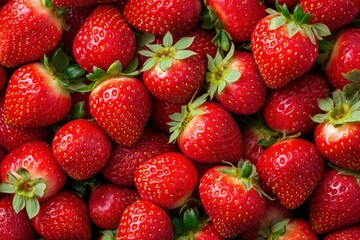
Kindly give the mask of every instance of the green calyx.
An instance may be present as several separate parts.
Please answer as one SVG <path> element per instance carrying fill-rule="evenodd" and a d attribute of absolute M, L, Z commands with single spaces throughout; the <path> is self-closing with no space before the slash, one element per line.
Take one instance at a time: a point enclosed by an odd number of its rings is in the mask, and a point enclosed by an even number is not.
<path fill-rule="evenodd" d="M 269 8 L 265 11 L 271 15 L 276 15 L 270 22 L 269 28 L 272 30 L 276 29 L 286 24 L 287 31 L 290 38 L 300 31 L 303 31 L 309 38 L 314 45 L 316 40 L 322 40 L 326 36 L 330 35 L 331 33 L 329 29 L 326 25 L 319 23 L 312 24 L 308 24 L 312 16 L 308 13 L 305 13 L 299 3 L 295 8 L 292 15 L 286 5 L 279 5 L 278 0 L 276 0 L 276 10 Z"/>
<path fill-rule="evenodd" d="M 206 74 L 206 80 L 209 85 L 208 91 L 210 95 L 210 99 L 212 99 L 216 93 L 221 94 L 224 90 L 228 83 L 232 83 L 237 81 L 240 79 L 241 75 L 240 71 L 236 69 L 229 69 L 229 62 L 232 58 L 235 52 L 235 48 L 234 44 L 231 44 L 231 48 L 225 57 L 222 57 L 219 48 L 216 54 L 214 59 L 209 55 L 207 55 L 208 61 L 207 67 L 208 71 Z"/>
<path fill-rule="evenodd" d="M 287 218 L 282 218 L 277 220 L 276 221 L 272 227 L 272 233 L 268 236 L 268 240 L 276 240 L 280 237 L 284 235 L 286 231 L 286 228 L 291 219 Z"/>
<path fill-rule="evenodd" d="M 14 194 L 13 201 L 13 207 L 15 212 L 18 213 L 25 208 L 28 216 L 31 219 L 37 215 L 40 209 L 38 198 L 43 196 L 46 188 L 46 183 L 45 185 L 44 179 L 39 178 L 35 179 L 31 179 L 30 173 L 24 168 L 19 168 L 16 172 L 16 174 L 9 172 L 7 174 L 7 178 L 8 182 L 2 182 L 0 185 L 0 192 L 10 194 Z"/>
<path fill-rule="evenodd" d="M 354 69 L 346 73 L 343 74 L 343 75 L 346 79 L 350 81 L 350 83 L 346 84 L 346 85 L 343 90 L 344 91 L 346 96 L 350 96 L 359 92 L 360 92 L 360 69 Z"/>
<path fill-rule="evenodd" d="M 139 54 L 149 58 L 147 59 L 142 67 L 141 71 L 144 72 L 152 68 L 158 64 L 160 68 L 163 72 L 167 71 L 172 65 L 175 60 L 180 60 L 188 58 L 196 54 L 196 53 L 190 50 L 186 50 L 193 42 L 195 37 L 184 37 L 182 38 L 174 44 L 173 38 L 170 32 L 168 32 L 164 35 L 162 44 L 145 44 L 150 50 L 140 50 Z"/>
<path fill-rule="evenodd" d="M 104 230 L 99 232 L 102 233 L 101 240 L 115 240 L 117 239 L 118 231 L 117 229 L 113 230 Z"/>

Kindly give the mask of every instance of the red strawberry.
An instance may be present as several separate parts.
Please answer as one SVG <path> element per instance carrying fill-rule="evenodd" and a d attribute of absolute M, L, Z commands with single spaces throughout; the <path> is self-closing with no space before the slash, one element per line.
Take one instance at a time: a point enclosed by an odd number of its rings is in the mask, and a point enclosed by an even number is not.
<path fill-rule="evenodd" d="M 8 81 L 8 74 L 6 68 L 4 66 L 0 65 L 0 93 L 6 88 Z"/>
<path fill-rule="evenodd" d="M 1 199 L 0 200 L 0 235 L 2 239 L 21 240 L 36 240 L 36 233 L 34 228 L 25 211 L 23 211 L 16 213 L 12 207 L 12 203 L 13 199 L 10 195 Z"/>
<path fill-rule="evenodd" d="M 219 234 L 214 225 L 212 222 L 207 222 L 206 224 L 202 226 L 202 228 L 194 233 L 194 240 L 224 240 L 224 238 Z"/>
<path fill-rule="evenodd" d="M 119 0 L 53 0 L 53 4 L 58 7 L 65 8 L 83 7 L 97 4 L 108 3 L 116 2 Z"/>
<path fill-rule="evenodd" d="M 135 37 L 134 34 L 123 18 L 120 11 L 113 5 L 101 4 L 95 8 L 89 17 L 85 21 L 79 30 L 74 40 L 72 49 L 75 58 L 78 64 L 87 71 L 92 72 L 95 66 L 102 69 L 108 69 L 112 63 L 119 60 L 123 67 L 128 66 L 135 55 L 136 47 Z"/>
<path fill-rule="evenodd" d="M 130 147 L 126 147 L 116 144 L 114 146 L 109 160 L 105 166 L 101 171 L 104 177 L 110 181 L 116 184 L 124 186 L 135 186 L 134 179 L 134 174 L 139 165 L 152 158 L 158 155 L 169 152 L 173 152 L 177 150 L 176 145 L 168 143 L 168 135 L 151 128 L 146 128 L 144 132 L 138 141 L 134 145 Z"/>
<path fill-rule="evenodd" d="M 183 35 L 187 33 L 196 26 L 200 19 L 202 8 L 202 4 L 200 0 L 187 0 L 179 1 L 171 0 L 165 3 L 161 0 L 148 1 L 146 0 L 128 0 L 124 8 L 124 17 L 130 24 L 138 30 L 154 34 L 159 36 L 163 36 L 168 32 L 178 36 Z"/>
<path fill-rule="evenodd" d="M 185 35 L 188 37 L 194 37 L 194 41 L 193 42 L 187 49 L 196 52 L 201 59 L 206 63 L 208 59 L 207 55 L 210 55 L 211 57 L 215 57 L 217 50 L 216 44 L 212 42 L 212 40 L 215 36 L 215 32 L 214 34 L 213 32 L 200 27 L 197 27 L 187 34 Z"/>
<path fill-rule="evenodd" d="M 130 239 L 139 240 L 146 239 L 150 240 L 154 239 L 171 240 L 173 235 L 173 230 L 171 220 L 169 216 L 165 211 L 153 203 L 144 199 L 140 199 L 130 205 L 125 209 L 120 221 L 119 225 L 118 230 L 117 240 L 126 240 Z"/>
<path fill-rule="evenodd" d="M 260 221 L 265 212 L 266 203 L 265 199 L 260 192 L 256 182 L 257 174 L 254 166 L 248 162 L 246 162 L 238 168 L 234 166 L 221 166 L 215 167 L 209 170 L 201 177 L 200 182 L 199 189 L 201 201 L 204 208 L 211 219 L 215 227 L 221 236 L 225 238 L 232 238 L 245 231 L 256 224 Z"/>
<path fill-rule="evenodd" d="M 315 145 L 308 141 L 300 138 L 291 139 L 279 141 L 267 148 L 260 157 L 256 165 L 259 176 L 272 191 L 281 203 L 288 209 L 295 209 L 305 202 L 313 191 L 323 174 L 325 162 Z"/>
<path fill-rule="evenodd" d="M 162 208 L 172 209 L 183 206 L 187 200 L 188 200 L 198 183 L 198 173 L 196 168 L 192 161 L 182 154 L 173 152 L 169 152 L 154 157 L 141 164 L 135 172 L 134 179 L 136 188 L 142 198 L 153 202 Z"/>
<path fill-rule="evenodd" d="M 67 190 L 63 190 L 51 198 L 41 204 L 41 208 L 39 213 L 32 221 L 33 224 L 37 232 L 43 237 L 48 240 L 67 239 L 79 239 L 90 240 L 92 235 L 91 231 L 90 220 L 89 221 L 87 206 L 84 200 L 73 192 Z"/>
<path fill-rule="evenodd" d="M 78 119 L 69 122 L 60 128 L 55 135 L 52 142 L 52 148 L 55 159 L 68 175 L 72 178 L 79 181 L 89 179 L 101 170 L 107 162 L 110 156 L 112 148 L 111 141 L 102 129 L 95 124 L 85 119 Z"/>
<path fill-rule="evenodd" d="M 318 239 L 317 235 L 313 232 L 309 224 L 306 220 L 299 218 L 289 218 L 285 219 L 279 219 L 281 220 L 275 222 L 272 228 L 272 232 L 269 237 L 268 239 L 275 240 L 318 240 Z"/>
<path fill-rule="evenodd" d="M 345 228 L 337 230 L 326 235 L 323 239 L 324 240 L 341 240 L 360 239 L 360 224 L 359 224 Z"/>
<path fill-rule="evenodd" d="M 181 108 L 182 104 L 172 103 L 164 101 L 158 100 L 160 99 L 153 98 L 152 106 L 151 121 L 156 127 L 166 132 L 169 132 L 170 128 L 168 124 L 171 120 L 169 116 L 172 114 L 176 113 L 181 111 Z"/>
<path fill-rule="evenodd" d="M 0 11 L 0 34 L 3 38 L 0 42 L 0 64 L 1 64 L 7 67 L 14 67 L 24 63 L 40 59 L 43 55 L 48 54 L 54 50 L 60 43 L 63 31 L 62 26 L 62 21 L 58 14 L 60 10 L 53 7 L 51 0 L 42 1 L 36 0 L 13 0 L 4 5 Z"/>
<path fill-rule="evenodd" d="M 189 158 L 200 162 L 213 163 L 220 163 L 224 161 L 235 163 L 240 159 L 243 153 L 243 146 L 241 133 L 239 127 L 230 113 L 218 103 L 214 102 L 206 101 L 208 95 L 205 94 L 186 105 L 182 106 L 181 113 L 176 113 L 170 116 L 173 122 L 168 123 L 172 126 L 170 130 L 172 133 L 170 137 L 170 142 L 177 141 L 178 144 L 182 152 Z"/>
<path fill-rule="evenodd" d="M 230 50 L 224 58 L 221 55 L 219 51 L 215 57 L 216 58 L 209 57 L 208 67 L 208 71 L 206 76 L 206 80 L 209 85 L 209 92 L 211 98 L 215 97 L 223 106 L 233 113 L 241 115 L 248 115 L 253 114 L 259 111 L 265 103 L 267 93 L 267 89 L 262 79 L 252 54 L 248 52 L 235 51 L 234 45 L 232 43 Z"/>
<path fill-rule="evenodd" d="M 33 141 L 24 144 L 11 152 L 1 161 L 1 180 L 4 182 L 0 184 L 0 191 L 6 193 L 15 194 L 14 209 L 17 213 L 25 207 L 30 218 L 32 218 L 38 213 L 39 209 L 38 202 L 42 202 L 57 193 L 64 186 L 66 179 L 66 175 L 65 173 L 58 164 L 52 154 L 51 146 L 45 142 L 41 141 Z"/>
<path fill-rule="evenodd" d="M 95 190 L 91 193 L 88 205 L 89 212 L 90 218 L 94 224 L 98 227 L 102 229 L 113 229 L 117 228 L 120 222 L 120 219 L 126 207 L 140 198 L 139 194 L 135 190 L 131 189 L 125 188 L 120 187 L 114 184 L 104 184 L 94 189 Z"/>
<path fill-rule="evenodd" d="M 329 168 L 325 173 L 310 199 L 309 204 L 309 213 L 311 228 L 318 234 L 324 234 L 342 228 L 350 226 L 353 224 L 359 223 L 360 219 L 360 194 L 359 173 L 352 173 L 343 169 Z"/>
<path fill-rule="evenodd" d="M 273 130 L 287 134 L 293 134 L 300 133 L 304 135 L 311 133 L 314 129 L 316 125 L 310 118 L 321 111 L 318 105 L 318 99 L 325 98 L 330 95 L 330 87 L 325 77 L 317 73 L 307 73 L 280 89 L 276 89 L 271 91 L 267 99 L 263 109 L 263 116 L 265 121 Z"/>
<path fill-rule="evenodd" d="M 298 4 L 292 16 L 285 6 L 278 7 L 278 11 L 267 9 L 269 15 L 259 21 L 254 30 L 251 39 L 251 43 L 254 57 L 265 84 L 270 88 L 280 88 L 284 86 L 301 75 L 307 72 L 315 63 L 318 56 L 318 45 L 317 38 L 331 34 L 326 26 L 322 24 L 310 25 L 306 23 L 312 16 L 304 13 Z"/>

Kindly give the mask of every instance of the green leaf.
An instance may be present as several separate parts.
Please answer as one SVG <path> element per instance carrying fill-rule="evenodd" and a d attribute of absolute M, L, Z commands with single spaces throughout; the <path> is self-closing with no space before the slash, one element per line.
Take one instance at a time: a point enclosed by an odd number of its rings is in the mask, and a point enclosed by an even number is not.
<path fill-rule="evenodd" d="M 239 80 L 241 76 L 241 74 L 239 70 L 235 69 L 232 70 L 227 72 L 226 71 L 225 80 L 225 81 L 230 83 L 231 82 L 235 82 Z"/>
<path fill-rule="evenodd" d="M 312 121 L 317 123 L 321 123 L 325 122 L 328 118 L 329 117 L 325 114 L 316 114 L 315 116 L 311 117 Z"/>
<path fill-rule="evenodd" d="M 145 32 L 143 32 L 140 36 L 139 40 L 138 41 L 138 45 L 141 46 L 146 46 L 144 45 L 149 44 L 155 41 L 156 38 L 154 34 L 149 33 Z"/>
<path fill-rule="evenodd" d="M 344 94 L 341 90 L 338 89 L 333 92 L 333 99 L 334 105 L 336 108 L 340 107 L 346 102 L 346 98 Z"/>
<path fill-rule="evenodd" d="M 360 109 L 359 111 L 355 111 L 351 112 L 350 116 L 344 121 L 349 122 L 360 122 Z"/>
<path fill-rule="evenodd" d="M 199 222 L 199 218 L 195 209 L 189 209 L 184 212 L 183 217 L 184 226 L 189 230 L 193 230 L 198 226 Z"/>
<path fill-rule="evenodd" d="M 169 47 L 173 45 L 173 38 L 170 32 L 168 32 L 164 35 L 163 40 L 163 44 L 165 47 Z"/>
<path fill-rule="evenodd" d="M 313 44 L 317 43 L 316 42 L 316 36 L 314 35 L 314 31 L 308 26 L 310 25 L 303 25 L 302 29 L 303 29 L 304 32 L 308 37 Z"/>
<path fill-rule="evenodd" d="M 221 48 L 225 51 L 228 51 L 230 47 L 231 43 L 231 39 L 229 34 L 228 34 L 223 28 L 220 33 L 220 44 Z"/>
<path fill-rule="evenodd" d="M 84 93 L 86 92 L 90 92 L 99 84 L 96 82 L 92 82 L 94 83 L 91 83 L 83 87 L 78 88 L 77 91 L 80 92 Z"/>
<path fill-rule="evenodd" d="M 313 23 L 315 24 L 311 24 L 310 27 L 314 30 L 312 31 L 316 31 L 318 37 L 319 36 L 321 37 L 319 38 L 317 39 L 321 40 L 322 38 L 322 37 L 329 36 L 331 35 L 331 31 L 329 29 L 325 24 L 319 23 Z"/>
<path fill-rule="evenodd" d="M 181 51 L 177 51 L 175 54 L 174 58 L 180 60 L 188 58 L 194 55 L 195 55 L 197 54 L 193 51 L 189 50 L 179 50 Z"/>
<path fill-rule="evenodd" d="M 306 15 L 305 13 L 301 19 L 300 19 L 299 23 L 301 24 L 305 24 L 309 23 L 310 19 L 311 21 L 312 15 L 310 13 L 306 13 Z"/>
<path fill-rule="evenodd" d="M 38 200 L 36 199 L 38 198 L 26 198 L 25 202 L 26 206 L 26 211 L 29 218 L 31 219 L 37 215 L 39 213 L 40 209 L 40 205 Z"/>
<path fill-rule="evenodd" d="M 38 197 L 42 197 L 44 195 L 46 187 L 47 187 L 45 183 L 41 182 L 42 183 L 39 183 L 35 185 L 34 194 Z"/>
<path fill-rule="evenodd" d="M 123 69 L 122 66 L 121 62 L 118 60 L 116 61 L 110 65 L 106 72 L 107 75 L 117 75 L 121 73 Z"/>
<path fill-rule="evenodd" d="M 332 99 L 331 98 L 328 98 L 324 99 L 319 99 L 318 101 L 318 105 L 321 110 L 327 112 L 334 108 L 334 103 Z"/>
<path fill-rule="evenodd" d="M 155 53 L 148 50 L 141 50 L 137 52 L 139 53 L 139 54 L 143 56 L 149 57 L 153 57 L 155 54 Z"/>
<path fill-rule="evenodd" d="M 18 196 L 20 195 L 15 194 L 13 198 L 13 207 L 15 212 L 18 213 L 25 208 L 25 198 L 22 196 Z"/>
<path fill-rule="evenodd" d="M 177 50 L 181 50 L 186 49 L 191 46 L 195 38 L 196 37 L 184 37 L 179 40 L 179 41 L 175 43 L 173 47 L 177 49 Z"/>
<path fill-rule="evenodd" d="M 157 60 L 153 58 L 150 58 L 146 60 L 141 69 L 141 72 L 144 72 L 149 70 L 154 67 L 157 63 L 158 62 Z"/>
<path fill-rule="evenodd" d="M 235 47 L 233 43 L 231 43 L 230 49 L 226 56 L 225 57 L 221 62 L 224 64 L 228 63 L 229 61 L 233 56 L 235 51 Z"/>
<path fill-rule="evenodd" d="M 174 60 L 170 59 L 163 59 L 165 60 L 161 60 L 159 63 L 160 69 L 164 72 L 166 72 L 172 65 L 172 61 Z"/>
<path fill-rule="evenodd" d="M 107 75 L 106 71 L 103 70 L 97 67 L 94 67 L 93 69 L 93 73 L 90 73 L 86 75 L 87 79 L 89 79 L 91 81 L 96 81 L 106 76 L 107 76 Z"/>
<path fill-rule="evenodd" d="M 271 8 L 267 8 L 266 11 L 269 15 L 279 15 L 279 12 Z"/>
<path fill-rule="evenodd" d="M 202 95 L 196 99 L 191 103 L 191 108 L 194 109 L 198 108 L 200 106 L 206 102 L 209 95 L 210 94 L 204 94 Z"/>
<path fill-rule="evenodd" d="M 147 47 L 153 52 L 157 52 L 164 47 L 158 44 L 146 44 L 146 48 Z"/>
<path fill-rule="evenodd" d="M 6 182 L 2 182 L 0 185 L 0 192 L 8 194 L 13 194 L 15 191 L 14 185 Z"/>
<path fill-rule="evenodd" d="M 60 48 L 58 48 L 53 55 L 52 58 L 51 62 L 54 69 L 58 72 L 63 72 L 64 69 L 69 65 L 70 61 L 68 55 Z"/>
<path fill-rule="evenodd" d="M 272 30 L 274 30 L 282 26 L 288 21 L 284 16 L 280 15 L 281 16 L 277 16 L 272 19 L 271 20 L 269 25 L 269 29 Z"/>
<path fill-rule="evenodd" d="M 7 172 L 6 174 L 7 180 L 8 182 L 14 185 L 16 185 L 18 182 L 19 181 L 17 177 L 11 172 Z"/>
<path fill-rule="evenodd" d="M 16 173 L 22 177 L 23 181 L 26 181 L 30 179 L 30 175 L 29 171 L 24 168 L 21 168 L 17 169 Z"/>
<path fill-rule="evenodd" d="M 130 74 L 136 72 L 137 72 L 137 70 L 139 66 L 139 60 L 136 56 L 135 58 L 133 58 L 129 65 L 123 70 L 123 73 L 126 74 Z M 135 74 L 137 75 L 140 73 Z"/>
<path fill-rule="evenodd" d="M 300 26 L 298 25 L 293 21 L 287 24 L 287 29 L 289 37 L 291 38 L 297 33 L 301 30 Z"/>
<path fill-rule="evenodd" d="M 293 15 L 293 17 L 296 22 L 300 22 L 301 20 L 304 16 L 305 15 L 303 10 L 301 6 L 300 8 L 300 5 L 297 5 L 294 10 Z"/>
<path fill-rule="evenodd" d="M 77 64 L 73 64 L 64 68 L 63 72 L 63 76 L 67 79 L 76 79 L 81 77 L 86 73 L 84 69 L 83 69 Z"/>
<path fill-rule="evenodd" d="M 214 68 L 215 64 L 214 65 L 214 60 L 211 55 L 207 54 L 207 60 L 208 58 L 207 65 L 207 69 L 210 71 Z"/>
<path fill-rule="evenodd" d="M 180 129 L 176 128 L 170 128 L 170 132 L 172 132 L 169 138 L 169 143 L 175 143 L 177 139 L 177 137 L 178 137 L 180 133 Z"/>
<path fill-rule="evenodd" d="M 227 84 L 226 81 L 220 81 L 219 85 L 218 83 L 217 93 L 220 94 L 223 92 L 226 87 Z"/>

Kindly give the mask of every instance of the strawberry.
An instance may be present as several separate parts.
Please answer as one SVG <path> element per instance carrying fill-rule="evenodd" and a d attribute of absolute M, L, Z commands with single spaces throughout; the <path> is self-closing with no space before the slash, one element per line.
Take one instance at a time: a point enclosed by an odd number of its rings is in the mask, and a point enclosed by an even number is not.
<path fill-rule="evenodd" d="M 107 3 L 111 3 L 119 1 L 117 0 L 53 0 L 53 4 L 58 7 L 65 8 L 84 7 L 92 5 Z"/>
<path fill-rule="evenodd" d="M 305 202 L 311 194 L 320 180 L 324 170 L 325 163 L 322 156 L 314 144 L 306 140 L 298 138 L 294 138 L 292 139 L 286 139 L 277 142 L 266 149 L 260 157 L 256 165 L 259 176 L 264 182 L 268 188 L 272 191 L 280 202 L 282 204 L 289 209 L 295 209 Z"/>
<path fill-rule="evenodd" d="M 29 62 L 37 60 L 43 57 L 43 55 L 51 53 L 59 45 L 63 32 L 62 21 L 58 14 L 62 14 L 62 10 L 55 8 L 50 0 L 41 1 L 39 0 L 14 0 L 7 3 L 0 9 L 0 34 L 3 38 L 0 42 L 0 64 L 1 64 L 7 67 L 14 67 Z"/>
<path fill-rule="evenodd" d="M 208 65 L 208 71 L 206 75 L 206 80 L 209 85 L 208 90 L 211 98 L 215 97 L 226 109 L 233 113 L 241 115 L 248 115 L 253 114 L 259 111 L 265 103 L 267 93 L 267 89 L 262 79 L 252 54 L 248 52 L 235 51 L 234 45 L 232 43 L 230 50 L 224 58 L 221 55 L 219 50 L 215 58 L 209 56 Z"/>
<path fill-rule="evenodd" d="M 140 199 L 130 205 L 125 209 L 120 221 L 119 225 L 118 230 L 117 240 L 125 240 L 132 239 L 137 240 L 146 239 L 150 240 L 155 239 L 170 240 L 172 239 L 173 231 L 171 220 L 169 216 L 165 211 L 153 203 L 144 199 Z"/>
<path fill-rule="evenodd" d="M 73 192 L 67 190 L 63 190 L 41 204 L 41 208 L 39 213 L 32 221 L 34 227 L 39 234 L 46 239 L 79 239 L 90 240 L 92 235 L 91 231 L 90 220 L 89 221 L 87 206 L 84 200 Z"/>
<path fill-rule="evenodd" d="M 241 158 L 243 151 L 242 135 L 238 126 L 231 114 L 220 104 L 215 102 L 206 101 L 208 94 L 204 94 L 187 105 L 183 105 L 180 113 L 175 113 L 169 117 L 174 121 L 169 123 L 171 133 L 172 131 L 169 142 L 177 142 L 180 149 L 186 156 L 193 160 L 208 163 L 220 163 L 223 161 L 236 162 Z"/>
<path fill-rule="evenodd" d="M 153 128 L 147 127 L 144 132 L 140 138 L 133 146 L 129 147 L 125 147 L 118 144 L 114 145 L 110 158 L 105 166 L 101 171 L 102 175 L 107 179 L 112 182 L 118 185 L 125 186 L 135 186 L 134 179 L 134 174 L 139 165 L 156 156 L 164 153 L 177 151 L 176 144 L 168 144 L 168 135 L 164 133 L 160 132 Z"/>
<path fill-rule="evenodd" d="M 343 240 L 356 239 L 360 239 L 360 224 L 359 224 L 345 228 L 337 230 L 326 235 L 323 239 L 324 240 Z"/>
<path fill-rule="evenodd" d="M 0 232 L 1 238 L 5 239 L 18 240 L 36 240 L 36 233 L 34 228 L 25 211 L 23 211 L 16 213 L 12 207 L 12 203 L 13 199 L 10 195 L 1 199 L 0 200 Z"/>
<path fill-rule="evenodd" d="M 66 179 L 66 175 L 53 157 L 50 145 L 43 141 L 32 141 L 22 145 L 8 154 L 1 162 L 1 178 L 0 191 L 6 193 L 15 194 L 13 204 L 15 212 L 19 212 L 24 208 L 25 208 L 30 219 L 39 213 L 39 202 L 42 202 L 54 195 L 64 186 Z"/>
<path fill-rule="evenodd" d="M 301 218 L 288 218 L 284 219 L 281 219 L 275 222 L 272 228 L 272 232 L 268 238 L 268 239 L 273 240 L 304 240 L 302 239 L 311 240 L 318 240 L 318 239 L 317 235 L 313 232 L 308 222 L 305 220 Z"/>
<path fill-rule="evenodd" d="M 92 72 L 95 66 L 102 69 L 108 69 L 112 63 L 119 60 L 123 67 L 125 67 L 129 65 L 135 54 L 136 48 L 136 43 L 134 34 L 123 18 L 121 12 L 113 5 L 101 4 L 95 8 L 88 18 L 87 17 L 74 39 L 72 51 L 76 61 L 81 67 L 89 72 Z"/>
<path fill-rule="evenodd" d="M 153 45 L 149 44 L 145 45 L 151 50 L 143 50 L 139 51 L 140 54 L 149 57 L 145 62 L 141 70 L 144 73 L 142 78 L 144 83 L 153 96 L 163 101 L 185 104 L 189 102 L 194 94 L 201 88 L 204 82 L 205 73 L 206 69 L 205 64 L 199 56 L 194 52 L 186 49 L 192 44 L 194 37 L 185 37 L 174 43 L 172 35 L 168 32 L 163 38 L 162 44 L 157 44 Z"/>
<path fill-rule="evenodd" d="M 200 198 L 204 209 L 211 219 L 216 229 L 223 238 L 232 238 L 245 231 L 259 222 L 264 214 L 266 206 L 266 201 L 257 185 L 257 176 L 255 167 L 247 161 L 245 163 L 239 160 L 239 166 L 218 166 L 210 169 L 201 177 L 199 186 Z"/>
<path fill-rule="evenodd" d="M 310 117 L 321 112 L 321 110 L 318 106 L 318 99 L 325 98 L 330 95 L 330 87 L 326 79 L 326 77 L 318 73 L 307 73 L 296 79 L 281 89 L 272 89 L 262 110 L 264 119 L 268 126 L 274 130 L 280 132 L 287 134 L 293 134 L 300 133 L 304 135 L 312 133 L 316 125 Z"/>
<path fill-rule="evenodd" d="M 169 152 L 154 157 L 141 164 L 135 172 L 134 177 L 135 186 L 142 198 L 153 202 L 159 206 L 168 209 L 172 209 L 183 206 L 187 200 L 188 200 L 198 183 L 198 173 L 196 168 L 192 161 L 182 154 L 174 152 Z"/>
<path fill-rule="evenodd" d="M 208 59 L 207 55 L 210 55 L 211 57 L 215 57 L 217 51 L 217 47 L 215 43 L 212 42 L 212 40 L 215 36 L 215 32 L 214 34 L 213 32 L 200 27 L 195 27 L 192 31 L 185 35 L 188 37 L 194 37 L 194 41 L 193 42 L 187 49 L 196 52 L 199 57 L 206 63 Z"/>
<path fill-rule="evenodd" d="M 251 43 L 254 57 L 265 84 L 270 88 L 274 89 L 283 87 L 290 82 L 308 71 L 315 63 L 318 56 L 318 39 L 331 33 L 326 26 L 322 24 L 307 24 L 312 15 L 305 13 L 299 5 L 296 6 L 293 14 L 291 14 L 285 5 L 281 6 L 277 5 L 277 11 L 271 9 L 267 9 L 269 15 L 260 20 L 257 24 L 252 34 Z"/>
<path fill-rule="evenodd" d="M 8 81 L 8 75 L 7 70 L 4 66 L 0 65 L 0 93 L 6 88 Z"/>
<path fill-rule="evenodd" d="M 359 174 L 344 169 L 336 168 L 333 167 L 326 170 L 322 178 L 310 199 L 308 211 L 309 213 L 309 218 L 312 229 L 318 234 L 323 234 L 359 223 L 360 219 L 360 193 Z"/>
<path fill-rule="evenodd" d="M 52 149 L 55 159 L 68 175 L 72 178 L 79 181 L 89 179 L 101 170 L 107 162 L 111 154 L 112 146 L 110 139 L 102 129 L 95 124 L 85 119 L 78 119 L 69 122 L 60 128 L 55 135 L 52 142 Z"/>
<path fill-rule="evenodd" d="M 151 121 L 157 128 L 166 132 L 169 132 L 170 128 L 169 124 L 167 123 L 171 122 L 170 115 L 181 111 L 181 108 L 182 104 L 168 102 L 159 100 L 160 99 L 153 98 L 152 106 Z"/>
<path fill-rule="evenodd" d="M 146 0 L 128 0 L 123 11 L 125 19 L 135 28 L 140 31 L 154 34 L 159 36 L 163 36 L 168 32 L 178 36 L 184 35 L 194 28 L 197 24 L 199 22 L 202 10 L 202 4 L 200 0 L 187 0 L 179 1 L 171 0 L 165 3 L 161 0 L 148 1 Z"/>
<path fill-rule="evenodd" d="M 299 3 L 305 12 L 309 12 L 312 16 L 311 23 L 323 23 L 333 32 L 349 23 L 357 17 L 360 10 L 360 0 L 300 0 Z M 341 9 L 341 11 L 338 10 Z"/>
<path fill-rule="evenodd" d="M 93 190 L 90 196 L 88 205 L 89 213 L 90 218 L 94 224 L 98 227 L 102 229 L 113 229 L 117 228 L 120 222 L 120 219 L 126 207 L 140 198 L 139 194 L 135 190 L 126 188 L 120 187 L 114 184 L 103 184 Z"/>

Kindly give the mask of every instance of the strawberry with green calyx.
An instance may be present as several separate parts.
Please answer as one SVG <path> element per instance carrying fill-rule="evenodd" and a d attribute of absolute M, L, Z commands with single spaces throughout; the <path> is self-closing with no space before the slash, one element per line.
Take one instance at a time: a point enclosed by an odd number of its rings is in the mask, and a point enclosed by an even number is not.
<path fill-rule="evenodd" d="M 209 91 L 211 100 L 214 97 L 225 107 L 230 111 L 236 114 L 243 115 L 248 115 L 253 114 L 259 111 L 265 103 L 267 93 L 267 89 L 262 79 L 255 62 L 252 54 L 248 52 L 235 51 L 234 44 L 231 44 L 230 50 L 224 58 L 221 55 L 219 50 L 214 58 L 208 55 L 208 71 L 206 75 L 206 80 L 209 85 Z"/>
<path fill-rule="evenodd" d="M 315 128 L 314 136 L 316 145 L 319 150 L 324 156 L 328 160 L 334 164 L 344 168 L 355 170 L 360 170 L 360 163 L 359 159 L 360 151 L 360 140 L 358 137 L 360 133 L 360 93 L 357 91 L 347 97 L 344 91 L 336 90 L 332 94 L 332 98 L 320 99 L 319 102 L 319 108 L 326 112 L 323 114 L 318 114 L 312 117 L 312 120 L 319 124 Z M 348 91 L 352 91 L 349 87 Z"/>
<path fill-rule="evenodd" d="M 161 44 L 145 44 L 151 50 L 143 50 L 139 51 L 140 54 L 150 58 L 145 61 L 145 62 L 141 70 L 144 73 L 142 78 L 144 83 L 153 96 L 161 100 L 171 102 L 182 104 L 188 103 L 197 90 L 203 86 L 206 68 L 205 64 L 199 56 L 195 52 L 186 49 L 194 42 L 194 37 L 186 37 L 182 38 L 175 43 L 170 32 L 167 32 L 164 36 Z"/>
<path fill-rule="evenodd" d="M 301 218 L 286 218 L 284 219 L 280 219 L 275 222 L 274 223 L 272 227 L 272 231 L 270 235 L 267 239 L 270 240 L 297 240 L 295 239 L 317 240 L 318 238 L 311 228 L 309 223 L 305 220 Z"/>
<path fill-rule="evenodd" d="M 318 39 L 331 34 L 329 30 L 324 24 L 307 24 L 311 18 L 310 14 L 304 12 L 298 4 L 295 8 L 292 15 L 285 5 L 280 6 L 277 2 L 276 6 L 277 10 L 267 9 L 268 15 L 258 22 L 252 34 L 251 43 L 254 57 L 265 84 L 270 88 L 280 88 L 284 86 L 309 70 L 316 62 L 318 55 Z"/>
<path fill-rule="evenodd" d="M 181 107 L 181 112 L 175 113 L 170 116 L 173 122 L 167 123 L 171 126 L 170 130 L 171 134 L 168 142 L 177 142 L 180 149 L 186 156 L 193 160 L 208 163 L 221 163 L 222 161 L 237 162 L 237 159 L 241 158 L 243 153 L 243 146 L 241 133 L 239 127 L 230 113 L 220 104 L 215 102 L 207 101 L 208 94 L 205 94 Z"/>
<path fill-rule="evenodd" d="M 360 224 L 355 224 L 355 225 L 348 227 L 343 228 L 332 232 L 326 235 L 323 239 L 326 240 L 343 240 L 356 239 L 360 239 Z"/>

